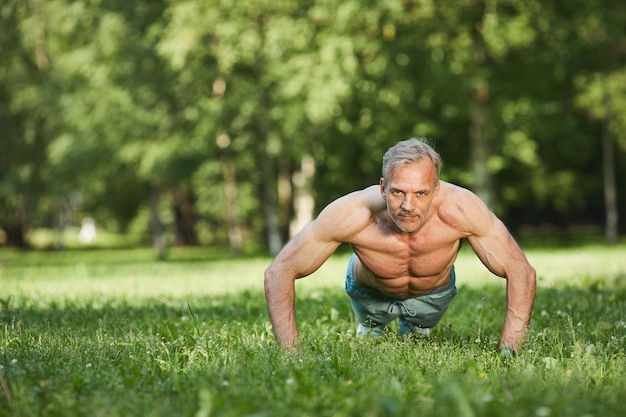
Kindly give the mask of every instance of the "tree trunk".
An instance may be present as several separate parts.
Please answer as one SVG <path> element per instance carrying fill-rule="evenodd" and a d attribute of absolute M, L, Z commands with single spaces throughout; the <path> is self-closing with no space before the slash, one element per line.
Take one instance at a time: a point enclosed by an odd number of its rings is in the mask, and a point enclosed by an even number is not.
<path fill-rule="evenodd" d="M 175 246 L 198 246 L 198 240 L 196 230 L 196 221 L 194 209 L 195 201 L 194 192 L 184 187 L 176 187 L 171 190 L 172 208 L 174 216 L 175 232 Z"/>
<path fill-rule="evenodd" d="M 164 260 L 167 255 L 167 249 L 165 240 L 163 224 L 162 223 L 159 212 L 159 192 L 156 186 L 151 185 L 150 190 L 150 208 L 151 218 L 152 240 L 153 245 L 156 255 L 159 260 Z"/>
<path fill-rule="evenodd" d="M 238 191 L 236 179 L 236 168 L 230 158 L 225 158 L 223 162 L 223 173 L 225 185 L 226 213 L 226 221 L 228 229 L 228 235 L 230 247 L 236 256 L 242 252 L 243 239 L 238 219 L 239 217 L 238 203 L 237 201 Z"/>
<path fill-rule="evenodd" d="M 487 54 L 482 32 L 479 28 L 483 27 L 484 22 L 480 20 L 474 26 L 472 33 L 474 64 L 476 68 L 472 87 L 473 96 L 470 103 L 470 125 L 469 129 L 470 147 L 470 164 L 473 177 L 473 185 L 474 191 L 492 211 L 495 202 L 493 186 L 493 177 L 489 168 L 490 145 L 486 130 L 488 116 L 490 96 L 489 86 L 486 76 L 482 73 Z M 485 15 L 480 18 L 484 19 Z"/>
<path fill-rule="evenodd" d="M 292 181 L 294 185 L 294 196 L 293 201 L 295 214 L 290 224 L 290 237 L 292 237 L 297 233 L 313 219 L 314 207 L 314 199 L 311 190 L 311 185 L 313 177 L 315 173 L 315 162 L 312 156 L 308 155 L 303 155 L 301 159 L 301 170 L 294 173 Z"/>
<path fill-rule="evenodd" d="M 29 245 L 26 239 L 26 233 L 29 227 L 28 222 L 27 197 L 22 194 L 20 198 L 20 201 L 16 211 L 15 221 L 9 224 L 4 224 L 2 228 L 4 230 L 6 237 L 6 245 L 12 247 L 23 248 L 27 248 Z"/>
<path fill-rule="evenodd" d="M 12 224 L 8 225 L 4 224 L 2 228 L 5 234 L 6 241 L 6 245 L 10 247 L 24 248 L 27 247 L 22 228 L 19 224 Z"/>
<path fill-rule="evenodd" d="M 474 191 L 484 202 L 491 210 L 494 202 L 492 177 L 488 165 L 490 150 L 489 144 L 485 134 L 486 114 L 487 111 L 484 104 L 478 101 L 472 107 L 470 111 L 470 125 L 469 134 L 471 147 L 470 152 L 471 161 L 470 161 L 474 184 L 473 185 Z"/>
<path fill-rule="evenodd" d="M 292 179 L 293 170 L 291 158 L 287 155 L 282 155 L 278 162 L 278 216 L 280 235 L 282 240 L 288 239 L 290 236 L 290 223 L 293 216 L 293 206 L 295 195 L 294 185 Z"/>
<path fill-rule="evenodd" d="M 270 124 L 270 119 L 267 111 L 270 102 L 267 91 L 261 84 L 265 67 L 260 50 L 257 53 L 254 69 L 256 78 L 258 82 L 257 87 L 256 94 L 258 98 L 258 105 L 256 115 L 257 132 L 259 139 L 259 157 L 261 162 L 263 202 L 264 202 L 263 209 L 265 219 L 268 249 L 273 257 L 282 249 L 282 240 L 280 232 L 280 225 L 278 213 L 279 209 L 277 187 L 277 179 L 275 163 L 275 157 L 269 148 Z M 257 29 L 260 36 L 263 37 L 264 23 L 260 18 L 257 22 Z"/>
<path fill-rule="evenodd" d="M 605 232 L 607 243 L 612 244 L 616 244 L 618 239 L 618 209 L 617 194 L 615 178 L 615 161 L 613 137 L 610 131 L 610 126 L 611 114 L 607 96 L 605 89 L 605 105 L 607 110 L 604 122 L 602 142 L 603 150 L 602 154 L 603 162 L 603 171 L 604 183 L 603 183 L 606 219 Z"/>
<path fill-rule="evenodd" d="M 6 235 L 6 244 L 11 247 L 26 248 L 30 246 L 26 239 L 26 234 L 29 227 L 28 221 L 27 196 L 23 193 L 20 197 L 20 202 L 16 210 L 16 220 L 11 224 L 2 225 L 2 228 Z M 47 52 L 45 33 L 40 14 L 39 1 L 35 0 L 30 0 L 28 2 L 34 27 L 35 49 L 35 55 L 37 68 L 41 72 L 46 71 L 49 67 L 49 60 Z M 38 168 L 37 164 L 34 165 Z"/>
<path fill-rule="evenodd" d="M 263 157 L 262 169 L 263 175 L 264 205 L 264 210 L 267 234 L 268 247 L 271 255 L 276 256 L 282 247 L 282 240 L 280 230 L 278 211 L 277 182 L 272 158 L 268 155 L 266 150 L 263 150 L 262 159 Z"/>

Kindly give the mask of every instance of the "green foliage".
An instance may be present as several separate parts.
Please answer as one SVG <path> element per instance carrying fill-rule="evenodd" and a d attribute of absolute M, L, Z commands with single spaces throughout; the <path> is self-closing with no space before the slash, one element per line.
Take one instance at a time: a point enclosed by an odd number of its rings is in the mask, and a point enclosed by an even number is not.
<path fill-rule="evenodd" d="M 618 163 L 626 150 L 623 75 L 626 12 L 622 1 L 528 1 L 508 0 L 435 2 L 431 1 L 310 0 L 182 1 L 128 1 L 7 0 L 0 7 L 0 40 L 4 48 L 0 69 L 0 211 L 5 229 L 53 226 L 70 194 L 78 192 L 84 197 L 81 209 L 109 228 L 125 229 L 146 204 L 148 185 L 162 192 L 182 187 L 213 198 L 196 208 L 200 228 L 213 230 L 213 237 L 226 236 L 227 187 L 223 164 L 235 160 L 237 220 L 252 241 L 259 241 L 275 216 L 282 219 L 281 229 L 286 230 L 293 211 L 288 195 L 278 198 L 277 183 L 288 183 L 303 154 L 313 156 L 317 167 L 314 182 L 316 210 L 337 196 L 378 181 L 382 153 L 395 141 L 412 136 L 430 136 L 445 159 L 444 178 L 472 188 L 477 184 L 470 165 L 477 145 L 468 140 L 476 112 L 483 115 L 487 173 L 494 178 L 495 210 L 513 226 L 557 218 L 564 222 L 595 221 L 602 216 L 601 126 L 607 125 L 619 144 Z"/>
<path fill-rule="evenodd" d="M 331 259 L 328 268 L 299 283 L 297 306 L 303 343 L 302 352 L 287 355 L 276 347 L 269 324 L 260 281 L 267 258 L 234 261 L 204 249 L 174 251 L 169 262 L 155 262 L 148 250 L 27 253 L 1 252 L 3 293 L 0 310 L 0 415 L 81 416 L 85 415 L 210 416 L 268 415 L 365 416 L 470 416 L 587 415 L 622 416 L 623 406 L 626 328 L 623 315 L 626 304 L 623 260 L 617 269 L 601 278 L 605 270 L 584 274 L 573 259 L 604 266 L 606 251 L 583 248 L 554 252 L 531 252 L 541 276 L 534 314 L 525 349 L 515 357 L 503 357 L 496 346 L 504 308 L 503 286 L 497 281 L 479 281 L 463 253 L 459 261 L 459 296 L 430 337 L 399 338 L 391 334 L 375 340 L 354 338 L 355 321 L 340 281 L 347 257 Z"/>

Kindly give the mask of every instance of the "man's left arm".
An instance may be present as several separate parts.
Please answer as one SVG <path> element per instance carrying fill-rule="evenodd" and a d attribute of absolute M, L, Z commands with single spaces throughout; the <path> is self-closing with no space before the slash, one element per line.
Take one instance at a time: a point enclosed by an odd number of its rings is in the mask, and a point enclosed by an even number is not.
<path fill-rule="evenodd" d="M 480 219 L 474 233 L 467 237 L 474 251 L 488 269 L 493 273 L 507 280 L 506 291 L 506 310 L 503 328 L 500 341 L 500 347 L 515 351 L 519 351 L 522 346 L 524 337 L 530 321 L 536 290 L 536 273 L 517 243 L 505 226 L 497 217 L 487 210 L 487 213 L 481 213 L 476 219 Z"/>

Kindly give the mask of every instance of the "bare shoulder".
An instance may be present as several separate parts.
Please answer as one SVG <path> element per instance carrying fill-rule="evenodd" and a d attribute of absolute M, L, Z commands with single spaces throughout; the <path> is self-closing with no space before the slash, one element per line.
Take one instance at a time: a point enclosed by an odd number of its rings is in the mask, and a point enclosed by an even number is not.
<path fill-rule="evenodd" d="M 437 212 L 440 219 L 445 223 L 467 236 L 480 234 L 490 226 L 494 216 L 483 201 L 475 194 L 471 191 L 457 185 L 441 181 L 441 186 L 438 199 Z"/>
<path fill-rule="evenodd" d="M 364 189 L 352 192 L 337 199 L 332 202 L 325 207 L 314 222 L 317 230 L 327 235 L 332 236 L 333 240 L 344 242 L 350 241 L 353 236 L 372 224 L 375 214 L 385 209 L 385 203 L 381 196 L 379 186 L 374 185 Z"/>

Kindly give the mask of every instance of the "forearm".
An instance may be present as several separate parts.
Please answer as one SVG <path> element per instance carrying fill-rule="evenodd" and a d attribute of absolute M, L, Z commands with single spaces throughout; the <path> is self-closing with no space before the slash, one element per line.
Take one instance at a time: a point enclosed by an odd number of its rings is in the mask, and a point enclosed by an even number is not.
<path fill-rule="evenodd" d="M 521 349 L 523 342 L 529 323 L 530 314 L 520 314 L 512 308 L 507 308 L 503 329 L 500 341 L 500 347 L 505 348 L 505 347 L 517 352 Z"/>
<path fill-rule="evenodd" d="M 290 348 L 298 345 L 298 331 L 294 312 L 292 307 L 289 311 L 277 311 L 277 308 L 272 309 L 272 304 L 268 303 L 273 330 L 278 345 L 283 348 Z"/>
<path fill-rule="evenodd" d="M 266 273 L 264 285 L 269 314 L 274 334 L 280 347 L 290 348 L 298 344 L 298 333 L 294 307 L 295 295 L 294 280 L 285 281 L 271 274 Z"/>
<path fill-rule="evenodd" d="M 507 278 L 507 305 L 503 329 L 500 342 L 501 347 L 506 347 L 515 351 L 519 351 L 523 344 L 523 340 L 530 322 L 536 289 L 536 277 L 534 269 L 529 266 L 522 274 L 511 276 Z"/>

